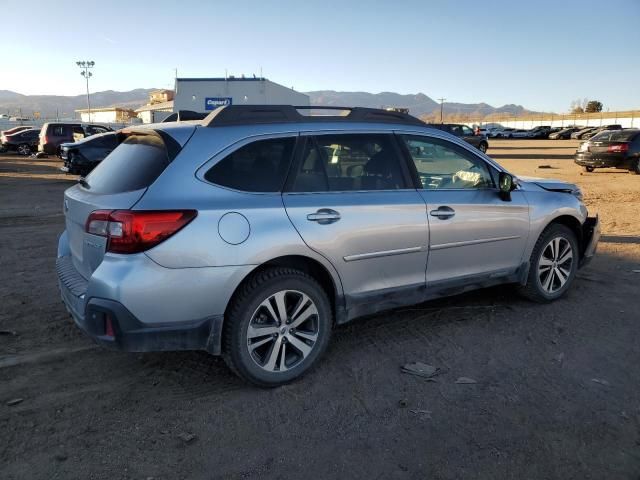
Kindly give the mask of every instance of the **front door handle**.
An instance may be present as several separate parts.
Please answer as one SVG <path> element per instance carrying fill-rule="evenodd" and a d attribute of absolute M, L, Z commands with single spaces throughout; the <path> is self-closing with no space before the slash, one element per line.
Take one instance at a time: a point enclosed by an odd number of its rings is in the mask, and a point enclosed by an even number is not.
<path fill-rule="evenodd" d="M 307 221 L 314 221 L 320 224 L 328 224 L 336 222 L 340 220 L 341 216 L 337 211 L 330 209 L 322 208 L 324 209 L 320 209 L 314 213 L 307 215 Z"/>
<path fill-rule="evenodd" d="M 442 220 L 445 220 L 451 218 L 456 215 L 455 214 L 455 210 L 447 206 L 442 206 L 437 209 L 433 210 L 430 211 L 430 215 L 438 218 Z"/>

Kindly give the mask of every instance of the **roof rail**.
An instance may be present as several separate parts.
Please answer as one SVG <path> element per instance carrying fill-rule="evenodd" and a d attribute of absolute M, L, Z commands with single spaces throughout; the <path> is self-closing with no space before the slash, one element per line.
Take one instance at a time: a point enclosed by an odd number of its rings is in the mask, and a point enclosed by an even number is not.
<path fill-rule="evenodd" d="M 255 124 L 297 123 L 306 122 L 353 122 L 376 123 L 387 123 L 425 126 L 424 122 L 406 113 L 379 109 L 360 107 L 312 106 L 274 105 L 229 105 L 219 107 L 212 112 L 202 121 L 202 125 L 209 127 L 216 127 Z M 347 114 L 331 115 L 303 115 L 299 110 L 333 110 L 345 112 Z"/>

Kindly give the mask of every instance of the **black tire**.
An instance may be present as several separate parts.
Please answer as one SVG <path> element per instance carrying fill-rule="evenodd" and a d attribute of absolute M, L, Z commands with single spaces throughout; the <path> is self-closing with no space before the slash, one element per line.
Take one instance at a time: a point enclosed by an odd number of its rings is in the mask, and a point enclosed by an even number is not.
<path fill-rule="evenodd" d="M 291 268 L 273 268 L 258 273 L 249 279 L 234 296 L 225 318 L 223 329 L 223 358 L 232 371 L 245 380 L 261 387 L 276 387 L 287 383 L 301 376 L 314 366 L 325 351 L 330 339 L 333 321 L 332 310 L 327 294 L 317 281 L 305 273 Z M 286 359 L 291 356 L 299 363 L 293 363 L 282 370 L 270 370 L 259 364 L 255 351 L 250 351 L 251 345 L 248 332 L 251 322 L 257 319 L 262 303 L 283 291 L 301 293 L 307 296 L 316 308 L 317 315 L 311 315 L 308 321 L 314 323 L 316 339 L 310 348 L 310 352 L 300 360 L 296 356 L 302 357 L 290 339 Z M 294 331 L 284 333 L 279 332 L 256 338 L 263 338 L 268 342 L 264 348 L 269 348 L 264 357 L 271 357 L 273 350 L 282 348 L 282 343 L 287 343 L 286 337 L 290 338 Z M 271 324 L 271 319 L 267 319 L 269 328 L 281 329 L 280 324 Z M 276 353 L 276 363 L 281 363 L 283 355 Z M 308 342 L 300 337 L 294 338 L 298 341 Z M 269 340 L 273 334 L 275 340 Z M 287 317 L 291 314 L 288 309 Z"/>
<path fill-rule="evenodd" d="M 481 142 L 478 147 L 478 148 L 482 153 L 486 153 L 486 152 L 488 148 L 488 144 L 485 142 Z"/>
<path fill-rule="evenodd" d="M 631 164 L 631 168 L 629 169 L 630 173 L 637 175 L 640 175 L 640 157 L 633 159 Z"/>
<path fill-rule="evenodd" d="M 580 252 L 576 236 L 574 232 L 569 228 L 560 224 L 552 224 L 543 231 L 535 245 L 530 258 L 529 270 L 526 284 L 520 287 L 519 292 L 525 297 L 533 301 L 540 303 L 547 303 L 555 300 L 565 295 L 574 280 L 577 270 Z M 542 283 L 540 269 L 540 265 L 543 253 L 548 252 L 547 248 L 552 240 L 560 238 L 567 242 L 572 247 L 572 260 L 568 269 L 566 262 L 557 266 L 565 265 L 561 272 L 569 271 L 566 282 L 556 290 L 551 292 L 545 289 Z M 552 276 L 551 280 L 552 288 L 554 284 L 554 277 Z M 549 275 L 556 274 L 549 270 Z M 550 267 L 552 270 L 557 267 Z M 560 279 L 557 284 L 561 284 Z"/>
<path fill-rule="evenodd" d="M 20 155 L 24 156 L 28 156 L 32 153 L 30 145 L 25 143 L 26 144 L 20 144 L 18 145 L 16 150 Z"/>
<path fill-rule="evenodd" d="M 594 167 L 588 166 L 583 166 L 583 170 L 590 173 L 594 171 Z"/>

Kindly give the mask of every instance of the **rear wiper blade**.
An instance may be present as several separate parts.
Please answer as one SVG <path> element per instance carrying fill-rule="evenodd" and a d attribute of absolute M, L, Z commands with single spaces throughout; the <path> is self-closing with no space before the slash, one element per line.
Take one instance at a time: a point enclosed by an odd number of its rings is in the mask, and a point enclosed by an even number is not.
<path fill-rule="evenodd" d="M 82 186 L 87 189 L 90 189 L 90 185 L 89 184 L 85 179 L 84 177 L 80 177 L 80 178 L 78 181 L 78 183 Z"/>

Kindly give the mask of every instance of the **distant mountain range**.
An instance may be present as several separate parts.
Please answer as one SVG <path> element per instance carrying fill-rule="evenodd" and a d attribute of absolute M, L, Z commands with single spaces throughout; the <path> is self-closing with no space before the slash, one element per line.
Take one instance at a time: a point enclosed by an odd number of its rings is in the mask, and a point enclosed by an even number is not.
<path fill-rule="evenodd" d="M 306 92 L 310 97 L 312 105 L 341 106 L 358 106 L 375 108 L 388 107 L 401 107 L 408 108 L 411 114 L 418 117 L 439 112 L 440 104 L 423 93 L 404 95 L 392 92 L 383 92 L 375 94 L 364 92 L 339 92 L 331 90 L 319 91 Z M 482 117 L 496 113 L 519 115 L 523 113 L 532 113 L 520 105 L 509 104 L 498 107 L 494 107 L 485 103 L 469 104 L 444 102 L 444 110 L 445 114 L 464 114 Z"/>
<path fill-rule="evenodd" d="M 366 92 L 341 92 L 330 90 L 317 91 L 306 92 L 310 97 L 311 105 L 338 106 L 357 106 L 377 108 L 384 107 L 400 107 L 409 108 L 411 114 L 418 117 L 438 113 L 440 104 L 423 93 L 404 95 L 392 92 L 383 92 L 374 94 Z M 42 117 L 73 117 L 75 110 L 86 108 L 86 96 L 24 95 L 6 90 L 0 90 L 0 113 L 7 113 L 11 115 L 18 115 L 21 108 L 23 116 L 32 116 L 34 112 L 40 112 Z M 93 92 L 90 97 L 92 107 L 122 106 L 134 109 L 147 103 L 149 94 L 154 89 L 135 89 L 130 91 L 122 92 L 113 91 Z M 494 107 L 485 103 L 470 104 L 444 102 L 444 112 L 449 115 L 460 114 L 482 117 L 497 113 L 519 115 L 525 113 L 532 113 L 520 105 L 512 104 Z"/>
<path fill-rule="evenodd" d="M 50 118 L 56 116 L 70 118 L 74 116 L 75 110 L 86 108 L 86 95 L 68 96 L 44 95 L 23 95 L 9 90 L 0 90 L 0 113 L 8 113 L 12 115 L 19 115 L 19 110 L 22 109 L 22 116 L 30 117 L 35 112 L 39 112 L 43 118 Z M 119 92 L 111 90 L 100 92 L 91 92 L 90 97 L 91 107 L 121 106 L 134 109 L 148 102 L 149 94 L 153 89 L 135 89 L 127 92 Z"/>

